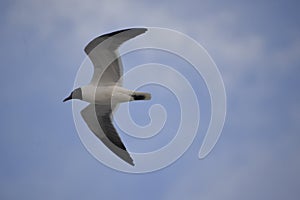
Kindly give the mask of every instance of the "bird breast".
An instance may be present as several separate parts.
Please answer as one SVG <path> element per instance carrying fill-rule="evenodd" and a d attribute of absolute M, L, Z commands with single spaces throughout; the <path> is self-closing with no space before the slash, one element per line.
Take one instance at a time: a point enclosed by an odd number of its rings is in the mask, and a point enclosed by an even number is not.
<path fill-rule="evenodd" d="M 92 85 L 88 85 L 83 87 L 82 88 L 82 92 L 83 100 L 92 103 L 100 104 L 104 105 L 115 104 L 123 102 L 127 102 L 133 100 L 131 96 L 133 92 L 133 91 L 114 85 L 115 86 L 102 86 L 96 87 Z"/>

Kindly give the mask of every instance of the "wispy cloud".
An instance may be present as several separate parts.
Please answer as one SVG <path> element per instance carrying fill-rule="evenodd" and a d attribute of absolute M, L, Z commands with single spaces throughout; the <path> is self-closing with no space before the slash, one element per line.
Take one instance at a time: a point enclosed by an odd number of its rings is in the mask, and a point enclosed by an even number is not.
<path fill-rule="evenodd" d="M 57 197 L 77 197 L 82 193 L 99 196 L 120 198 L 128 195 L 133 198 L 161 198 L 161 194 L 167 199 L 257 199 L 262 197 L 266 199 L 298 199 L 299 171 L 300 167 L 297 155 L 299 151 L 299 95 L 297 91 L 299 69 L 299 29 L 296 25 L 298 14 L 292 8 L 287 11 L 284 2 L 272 5 L 262 3 L 258 5 L 233 2 L 220 5 L 220 2 L 210 2 L 174 3 L 135 1 L 98 1 L 94 0 L 78 1 L 55 0 L 43 2 L 35 0 L 12 2 L 5 14 L 2 44 L 5 51 L 2 61 L 5 65 L 1 74 L 1 87 L 7 96 L 2 96 L 3 111 L 6 115 L 1 124 L 1 154 L 5 160 L 1 168 L 1 182 L 3 194 L 8 198 L 28 197 L 40 199 L 43 193 L 49 194 L 57 192 Z M 211 155 L 204 160 L 197 160 L 198 146 L 202 140 L 201 134 L 183 158 L 170 167 L 159 172 L 138 176 L 117 173 L 95 162 L 79 143 L 69 111 L 55 101 L 72 86 L 76 70 L 85 56 L 82 48 L 92 38 L 102 33 L 129 26 L 160 26 L 182 31 L 203 44 L 216 62 L 224 79 L 228 98 L 228 117 L 222 137 Z M 39 167 L 31 167 L 30 159 L 38 159 L 35 164 Z M 39 117 L 46 108 L 48 112 L 45 118 Z M 34 186 L 39 188 L 40 194 L 35 196 Z M 39 105 L 32 105 L 37 101 L 36 96 L 41 97 Z M 114 188 L 120 188 L 123 194 L 116 193 Z M 69 189 L 60 189 L 67 184 L 71 184 Z M 16 169 L 17 164 L 27 169 Z M 58 145 L 60 152 L 53 150 Z M 33 125 L 34 119 L 40 123 Z M 16 193 L 16 188 L 24 188 Z M 9 151 L 12 145 L 15 152 Z M 11 84 L 11 79 L 18 80 Z M 156 188 L 151 190 L 146 185 Z M 21 86 L 22 90 L 15 92 Z M 154 190 L 162 192 L 155 194 Z"/>

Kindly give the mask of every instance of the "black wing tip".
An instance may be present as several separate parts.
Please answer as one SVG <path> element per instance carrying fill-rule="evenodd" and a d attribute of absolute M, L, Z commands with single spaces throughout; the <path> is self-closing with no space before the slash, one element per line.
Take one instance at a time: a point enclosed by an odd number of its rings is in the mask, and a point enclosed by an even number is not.
<path fill-rule="evenodd" d="M 114 154 L 122 160 L 131 165 L 131 166 L 135 166 L 135 164 L 132 158 L 129 153 L 126 149 L 125 147 L 125 150 L 121 148 L 115 144 L 111 141 L 110 141 L 114 146 L 117 150 L 118 149 L 117 151 L 113 151 L 113 149 L 110 149 Z"/>
<path fill-rule="evenodd" d="M 129 161 L 126 162 L 132 166 L 135 166 L 135 164 L 132 159 Z"/>
<path fill-rule="evenodd" d="M 134 37 L 141 34 L 145 33 L 148 29 L 146 28 L 125 28 L 127 29 L 123 29 L 115 31 L 109 33 L 103 34 L 93 39 L 84 49 L 84 50 L 87 55 L 99 44 L 93 44 L 95 40 L 100 39 L 98 38 L 104 37 L 102 38 L 106 37 L 108 38 L 121 33 L 124 32 L 131 30 L 135 30 L 135 34 L 134 34 L 135 36 Z M 105 40 L 104 38 L 103 42 Z M 99 45 L 101 43 L 100 41 Z"/>
<path fill-rule="evenodd" d="M 124 149 L 122 148 L 118 145 L 117 145 L 110 140 L 109 141 L 114 145 L 115 145 L 116 148 L 120 148 L 118 149 L 120 150 L 124 153 L 118 154 L 115 153 L 117 152 L 114 152 L 116 155 L 124 161 L 132 166 L 135 166 L 135 164 L 132 158 L 126 148 Z"/>
<path fill-rule="evenodd" d="M 149 29 L 145 28 L 126 28 L 124 29 L 123 29 L 115 31 L 105 34 L 103 35 L 111 36 L 124 32 L 131 30 L 134 30 L 141 34 L 147 31 Z"/>
<path fill-rule="evenodd" d="M 140 34 L 144 33 L 149 30 L 146 28 L 130 28 L 126 30 L 134 30 L 134 29 L 140 32 Z"/>
<path fill-rule="evenodd" d="M 125 28 L 127 29 L 123 29 L 107 33 L 100 36 L 98 37 L 104 37 L 102 36 L 111 37 L 118 34 L 128 31 L 133 31 L 133 29 L 136 33 L 136 35 L 142 34 L 143 33 L 147 31 L 149 29 L 145 28 Z"/>
<path fill-rule="evenodd" d="M 134 30 L 139 34 L 141 34 L 147 31 L 149 29 L 145 28 L 127 28 L 123 29 L 115 31 L 101 35 L 104 36 L 104 35 L 107 36 L 111 36 L 124 32 L 131 30 L 131 31 Z"/>

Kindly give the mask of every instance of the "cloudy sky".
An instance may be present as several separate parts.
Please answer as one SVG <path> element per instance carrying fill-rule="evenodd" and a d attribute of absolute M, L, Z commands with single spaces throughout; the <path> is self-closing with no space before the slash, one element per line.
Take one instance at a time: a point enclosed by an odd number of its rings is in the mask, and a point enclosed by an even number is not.
<path fill-rule="evenodd" d="M 230 1 L 223 2 L 217 1 L 144 1 L 98 0 L 77 1 L 59 0 L 47 1 L 30 0 L 26 1 L 0 1 L 1 15 L 1 63 L 0 84 L 1 93 L 0 160 L 0 199 L 167 199 L 287 199 L 299 199 L 300 172 L 299 143 L 300 95 L 298 90 L 300 67 L 300 24 L 299 3 L 295 1 Z M 207 126 L 209 109 L 203 108 L 203 126 L 192 145 L 182 157 L 170 166 L 155 172 L 143 174 L 130 174 L 116 171 L 98 162 L 85 148 L 78 136 L 73 120 L 71 104 L 61 101 L 72 89 L 77 71 L 85 58 L 83 48 L 94 37 L 110 31 L 133 26 L 170 28 L 185 33 L 203 45 L 217 64 L 225 84 L 227 96 L 227 117 L 221 138 L 209 156 L 202 160 L 198 160 L 198 151 L 203 139 L 203 131 Z M 133 151 L 142 144 L 132 142 L 127 135 L 122 136 Z M 125 71 L 135 64 L 135 55 L 127 57 Z M 165 132 L 178 126 L 177 118 L 170 119 Z M 148 87 L 155 94 L 162 93 L 162 88 Z M 154 102 L 159 103 L 167 98 L 154 98 Z M 144 107 L 139 104 L 139 108 L 144 109 L 152 103 L 147 103 Z M 198 90 L 197 98 L 202 96 L 201 90 Z M 207 99 L 201 103 L 208 106 Z M 207 93 L 203 92 L 203 96 L 207 97 Z M 141 55 L 139 62 L 143 63 Z M 147 117 L 146 111 L 142 115 Z"/>

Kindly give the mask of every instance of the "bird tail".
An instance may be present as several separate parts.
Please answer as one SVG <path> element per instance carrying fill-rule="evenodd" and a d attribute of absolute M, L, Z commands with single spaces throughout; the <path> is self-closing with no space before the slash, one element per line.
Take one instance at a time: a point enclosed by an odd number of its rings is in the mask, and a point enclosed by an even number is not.
<path fill-rule="evenodd" d="M 133 92 L 133 94 L 131 95 L 134 101 L 135 100 L 149 100 L 151 99 L 151 95 L 150 93 L 142 92 Z"/>

